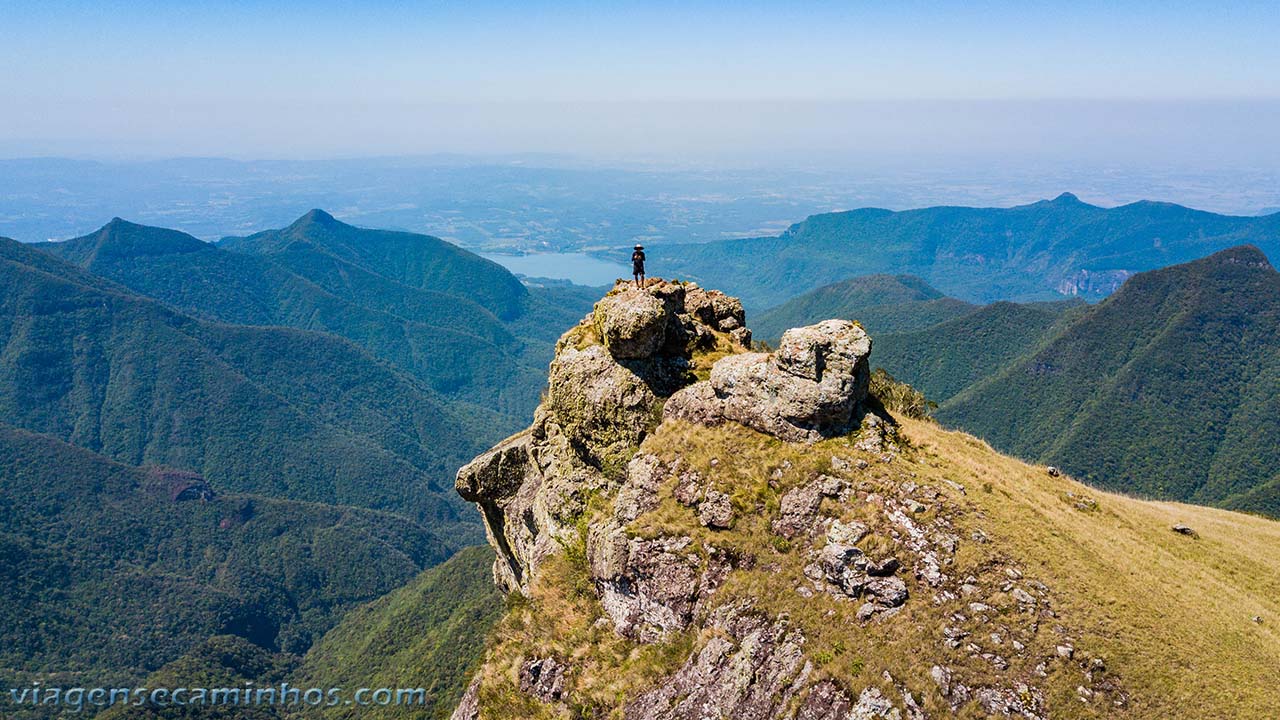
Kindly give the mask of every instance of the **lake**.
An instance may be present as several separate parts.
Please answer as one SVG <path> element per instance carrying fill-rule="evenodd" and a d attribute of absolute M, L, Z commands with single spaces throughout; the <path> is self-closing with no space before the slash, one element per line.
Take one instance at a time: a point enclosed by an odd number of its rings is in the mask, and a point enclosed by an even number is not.
<path fill-rule="evenodd" d="M 539 253 L 520 255 L 493 253 L 482 253 L 483 257 L 498 263 L 514 273 L 527 276 L 569 280 L 577 284 L 591 286 L 612 285 L 616 278 L 631 277 L 630 267 L 621 263 L 613 263 L 582 253 Z"/>

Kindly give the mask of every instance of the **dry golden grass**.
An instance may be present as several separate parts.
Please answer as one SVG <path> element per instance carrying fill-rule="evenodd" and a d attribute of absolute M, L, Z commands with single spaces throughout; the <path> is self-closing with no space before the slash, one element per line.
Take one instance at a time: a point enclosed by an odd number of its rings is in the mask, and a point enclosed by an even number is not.
<path fill-rule="evenodd" d="M 1065 477 L 1051 478 L 1045 470 L 1001 455 L 969 435 L 945 431 L 927 422 L 905 421 L 904 432 L 920 447 L 911 465 L 924 478 L 947 478 L 968 486 L 967 501 L 986 517 L 978 522 L 996 545 L 1053 589 L 1060 617 L 1082 635 L 1077 645 L 1087 653 L 1103 657 L 1135 697 L 1133 712 L 1141 717 L 1184 718 L 1268 718 L 1280 716 L 1280 523 L 1227 511 L 1182 504 L 1144 501 L 1091 489 Z M 1095 499 L 1097 511 L 1081 511 L 1065 497 L 1067 492 Z M 1199 540 L 1171 532 L 1174 523 L 1184 523 L 1199 532 Z"/>
<path fill-rule="evenodd" d="M 628 528 L 638 536 L 689 535 L 695 548 L 712 545 L 755 560 L 749 568 L 735 571 L 716 594 L 716 604 L 743 598 L 802 629 L 818 676 L 834 677 L 853 689 L 877 686 L 891 698 L 899 694 L 882 676 L 886 672 L 912 689 L 932 717 L 949 717 L 951 711 L 928 675 L 933 663 L 950 665 L 968 684 L 1004 686 L 1026 678 L 1043 692 L 1050 718 L 1277 718 L 1280 693 L 1280 523 L 1209 508 L 1142 501 L 1099 491 L 999 454 L 980 441 L 924 421 L 904 420 L 900 430 L 908 448 L 891 464 L 854 450 L 847 438 L 807 446 L 784 443 L 737 426 L 703 428 L 680 422 L 664 422 L 641 449 L 698 471 L 708 484 L 730 495 L 736 515 L 733 529 L 718 532 L 701 527 L 692 510 L 674 501 L 674 480 L 661 490 L 662 504 Z M 898 615 L 864 625 L 854 618 L 858 605 L 822 594 L 807 599 L 797 593 L 809 549 L 808 540 L 783 541 L 768 530 L 782 494 L 831 470 L 832 457 L 869 460 L 866 470 L 843 472 L 865 492 L 888 492 L 907 480 L 942 492 L 918 520 L 946 517 L 962 541 L 953 563 L 944 570 L 955 579 L 974 575 L 991 593 L 981 598 L 997 610 L 989 629 L 1008 628 L 1028 648 L 1024 654 L 997 647 L 1011 664 L 1005 672 L 939 641 L 949 613 L 964 611 L 970 597 L 933 603 L 931 589 L 908 578 L 912 598 Z M 642 646 L 619 638 L 604 624 L 591 587 L 580 542 L 545 564 L 529 601 L 516 603 L 493 634 L 482 697 L 485 717 L 551 717 L 556 712 L 517 691 L 520 660 L 553 654 L 571 661 L 573 706 L 559 711 L 563 717 L 621 717 L 622 704 L 671 673 L 708 638 L 691 631 L 656 646 Z M 1087 683 L 1080 662 L 1049 661 L 1047 678 L 1033 674 L 1035 665 L 1053 654 L 1064 634 L 1075 644 L 1078 658 L 1102 658 L 1131 701 L 1120 709 L 1103 696 L 1089 704 L 1078 700 L 1075 688 Z M 1048 586 L 1056 617 L 1037 624 L 997 587 L 1009 566 Z M 873 503 L 824 502 L 822 512 L 867 524 L 873 531 L 859 546 L 873 557 L 894 549 L 884 515 Z M 1199 532 L 1199 540 L 1171 532 L 1172 524 L 1185 523 Z M 607 510 L 607 498 L 597 501 L 585 522 L 598 521 Z M 975 703 L 962 707 L 959 717 L 983 717 Z M 970 542 L 973 530 L 984 531 L 990 543 Z"/>

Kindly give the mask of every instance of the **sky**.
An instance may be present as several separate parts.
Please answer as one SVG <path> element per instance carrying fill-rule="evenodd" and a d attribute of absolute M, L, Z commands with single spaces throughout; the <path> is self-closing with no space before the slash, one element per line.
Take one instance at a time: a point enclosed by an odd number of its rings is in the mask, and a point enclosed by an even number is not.
<path fill-rule="evenodd" d="M 1274 2 L 894 2 L 483 2 L 240 2 L 0 0 L 0 155 L 318 157 L 435 153 L 557 152 L 596 157 L 738 159 L 772 162 L 888 156 L 959 157 L 997 153 L 1026 157 L 1129 157 L 1137 161 L 1271 163 L 1280 158 L 1280 14 Z"/>

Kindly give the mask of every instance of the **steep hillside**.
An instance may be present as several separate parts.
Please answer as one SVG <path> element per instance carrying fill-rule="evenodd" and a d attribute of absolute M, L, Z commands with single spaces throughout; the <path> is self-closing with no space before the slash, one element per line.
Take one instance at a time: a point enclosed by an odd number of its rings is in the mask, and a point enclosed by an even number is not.
<path fill-rule="evenodd" d="M 460 503 L 440 486 L 450 473 L 487 436 L 496 435 L 493 421 L 481 412 L 460 415 L 423 384 L 391 368 L 350 343 L 325 334 L 281 328 L 230 326 L 194 320 L 15 241 L 0 240 L 0 416 L 13 425 L 56 437 L 129 464 L 161 464 L 200 472 L 223 490 L 403 511 L 424 522 L 457 523 Z"/>
<path fill-rule="evenodd" d="M 1230 503 L 1235 507 L 1280 515 L 1280 508 L 1263 493 L 1244 500 L 1254 488 L 1274 481 L 1280 459 L 1280 276 L 1258 249 L 1246 246 L 1223 251 L 1202 260 L 1134 276 L 1120 291 L 1061 330 L 1037 350 L 955 397 L 938 410 L 939 419 L 983 437 L 1004 451 L 1060 466 L 1093 484 L 1143 495 L 1208 503 Z"/>
<path fill-rule="evenodd" d="M 878 334 L 872 364 L 886 369 L 895 376 L 923 392 L 932 401 L 944 403 L 969 386 L 1001 371 L 1014 361 L 1029 353 L 1071 321 L 1089 310 L 1087 306 L 1064 301 L 1051 303 L 993 303 L 961 317 L 913 331 Z"/>
<path fill-rule="evenodd" d="M 1066 193 L 1054 200 L 1010 208 L 935 207 L 899 212 L 869 209 L 813 216 L 791 227 L 781 236 L 680 246 L 664 253 L 661 270 L 739 294 L 752 309 L 772 307 L 808 290 L 851 277 L 875 273 L 905 273 L 919 276 L 946 294 L 970 301 L 1048 299 L 1066 294 L 1100 299 L 1134 273 L 1184 262 L 1242 243 L 1254 243 L 1273 256 L 1280 253 L 1280 214 L 1261 217 L 1232 217 L 1197 211 L 1168 203 L 1140 202 L 1109 209 L 1089 205 Z"/>
<path fill-rule="evenodd" d="M 447 718 L 461 698 L 470 675 L 481 660 L 486 635 L 503 611 L 502 597 L 493 584 L 490 569 L 495 555 L 487 546 L 466 548 L 444 563 L 425 572 L 408 585 L 349 614 L 310 651 L 290 678 L 295 685 L 310 687 L 418 687 L 426 689 L 427 706 L 355 708 L 341 707 L 326 711 L 325 718 Z"/>
<path fill-rule="evenodd" d="M 174 231 L 137 225 L 116 219 L 93 234 L 67 242 L 41 244 L 37 247 L 194 317 L 235 324 L 284 326 L 329 333 L 346 339 L 420 379 L 447 396 L 514 416 L 506 430 L 532 410 L 549 355 L 547 326 L 563 327 L 590 305 L 562 292 L 525 288 L 505 270 L 443 242 L 423 236 L 356 229 L 315 210 L 286 229 L 214 246 Z M 409 264 L 425 273 L 411 285 L 401 280 L 405 268 L 388 261 L 360 263 L 356 250 L 377 250 L 386 256 L 397 243 L 407 256 L 415 251 L 423 257 Z M 508 316 L 501 320 L 482 302 L 486 286 L 495 294 L 508 293 L 510 302 L 494 304 Z M 254 252 L 232 252 L 228 247 Z"/>
<path fill-rule="evenodd" d="M 513 319 L 520 314 L 527 291 L 518 279 L 499 265 L 437 238 L 412 233 L 360 228 L 340 222 L 322 210 L 312 210 L 288 227 L 280 230 L 269 230 L 246 237 L 226 237 L 218 245 L 232 251 L 267 256 L 332 292 L 368 294 L 366 283 L 386 286 L 388 279 L 405 287 L 472 299 L 501 319 Z"/>
<path fill-rule="evenodd" d="M 771 343 L 776 342 L 785 330 L 830 318 L 856 319 L 870 332 L 877 334 L 917 330 L 965 315 L 976 309 L 973 305 L 944 295 L 919 278 L 911 276 L 870 275 L 845 280 L 813 290 L 759 315 L 753 322 L 753 330 L 757 337 Z"/>
<path fill-rule="evenodd" d="M 644 291 L 619 288 L 560 342 L 547 396 L 530 429 L 503 442 L 459 471 L 457 491 L 481 508 L 495 552 L 494 580 L 516 598 L 491 635 L 486 659 L 453 718 L 625 717 L 629 720 L 722 717 L 779 718 L 1076 717 L 1264 717 L 1274 709 L 1274 668 L 1280 667 L 1280 524 L 1231 512 L 1114 496 L 1006 457 L 972 437 L 899 416 L 868 392 L 870 340 L 856 324 L 834 320 L 787 332 L 775 353 L 746 353 L 745 343 L 719 340 L 742 316 L 734 301 L 722 299 L 716 314 L 696 286 L 659 283 Z"/>
<path fill-rule="evenodd" d="M 40 678 L 51 686 L 132 684 L 214 635 L 231 633 L 266 649 L 302 653 L 352 607 L 385 594 L 446 557 L 457 547 L 453 538 L 437 535 L 401 517 L 377 512 L 224 492 L 193 473 L 130 467 L 50 438 L 0 424 L 0 649 L 0 670 L 19 685 Z"/>

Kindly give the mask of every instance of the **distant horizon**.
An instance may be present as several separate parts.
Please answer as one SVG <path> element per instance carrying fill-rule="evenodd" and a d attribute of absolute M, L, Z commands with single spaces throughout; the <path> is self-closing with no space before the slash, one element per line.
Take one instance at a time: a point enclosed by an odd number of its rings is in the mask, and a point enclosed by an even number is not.
<path fill-rule="evenodd" d="M 420 4 L 373 0 L 354 9 L 334 0 L 222 3 L 146 0 L 73 0 L 65 3 L 9 2 L 0 29 L 0 90 L 9 105 L 0 119 L 0 155 L 193 156 L 317 158 L 434 153 L 567 153 L 599 159 L 666 159 L 722 163 L 843 162 L 911 156 L 1110 161 L 1121 163 L 1182 162 L 1217 167 L 1241 163 L 1280 164 L 1280 16 L 1270 2 L 1207 3 L 1083 2 L 1066 7 L 1048 3 L 903 3 L 892 6 L 821 1 L 725 3 L 719 0 L 585 3 L 576 0 L 490 1 Z"/>

